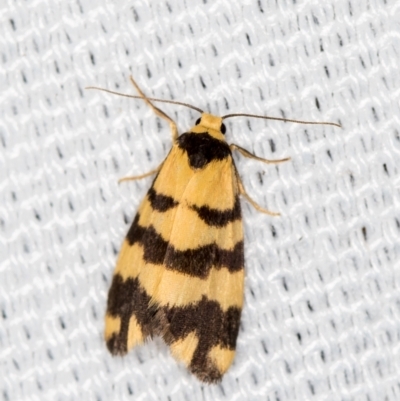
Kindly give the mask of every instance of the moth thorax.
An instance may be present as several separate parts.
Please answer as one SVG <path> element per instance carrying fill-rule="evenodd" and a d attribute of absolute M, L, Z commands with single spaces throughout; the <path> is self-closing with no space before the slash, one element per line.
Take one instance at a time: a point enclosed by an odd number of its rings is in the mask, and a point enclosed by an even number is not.
<path fill-rule="evenodd" d="M 218 131 L 220 131 L 222 122 L 222 118 L 218 116 L 215 116 L 211 114 L 203 113 L 201 116 L 201 125 L 208 129 Z"/>

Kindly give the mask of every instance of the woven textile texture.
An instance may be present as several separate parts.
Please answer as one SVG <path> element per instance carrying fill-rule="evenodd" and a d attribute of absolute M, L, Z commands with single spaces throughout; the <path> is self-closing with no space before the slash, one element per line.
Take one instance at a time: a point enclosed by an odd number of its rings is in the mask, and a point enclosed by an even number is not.
<path fill-rule="evenodd" d="M 107 400 L 269 400 L 400 401 L 400 4 L 398 0 L 295 0 L 196 1 L 180 0 L 146 1 L 43 0 L 27 1 L 1 0 L 0 7 L 0 400 Z M 187 102 L 215 114 L 246 112 L 303 120 L 340 122 L 344 129 L 243 118 L 227 120 L 227 140 L 266 158 L 292 157 L 290 161 L 279 165 L 267 165 L 235 155 L 236 163 L 248 193 L 261 205 L 282 214 L 279 218 L 262 215 L 243 199 L 246 268 L 245 299 L 235 361 L 219 385 L 203 385 L 172 358 L 166 345 L 159 338 L 136 348 L 123 358 L 110 356 L 103 339 L 105 303 L 119 248 L 152 178 L 117 185 L 118 178 L 151 171 L 166 157 L 172 142 L 169 127 L 142 102 L 83 89 L 90 84 L 134 95 L 129 79 L 131 73 L 148 95 Z M 171 105 L 161 105 L 184 133 L 199 116 L 193 110 Z"/>

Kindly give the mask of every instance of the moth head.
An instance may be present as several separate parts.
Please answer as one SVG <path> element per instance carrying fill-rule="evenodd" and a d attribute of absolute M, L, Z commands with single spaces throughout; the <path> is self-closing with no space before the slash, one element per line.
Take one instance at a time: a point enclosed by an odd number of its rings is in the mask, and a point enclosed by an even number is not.
<path fill-rule="evenodd" d="M 208 131 L 213 131 L 221 134 L 225 134 L 226 130 L 226 126 L 225 125 L 222 121 L 221 117 L 206 113 L 202 113 L 201 117 L 197 119 L 195 125 L 196 123 L 195 128 L 199 128 L 204 130 L 204 129 Z"/>

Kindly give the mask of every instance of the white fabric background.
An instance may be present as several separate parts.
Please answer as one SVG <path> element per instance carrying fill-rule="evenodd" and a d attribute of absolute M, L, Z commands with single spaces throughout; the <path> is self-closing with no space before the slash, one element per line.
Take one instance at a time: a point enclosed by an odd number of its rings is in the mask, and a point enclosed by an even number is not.
<path fill-rule="evenodd" d="M 0 400 L 342 400 L 367 401 L 400 399 L 400 105 L 400 3 L 395 0 L 307 0 L 187 1 L 183 0 L 147 1 L 42 0 L 22 1 L 1 0 L 0 15 Z M 274 218 L 260 214 L 243 200 L 246 265 L 245 302 L 235 361 L 219 386 L 202 385 L 171 357 L 167 347 L 159 339 L 137 348 L 123 358 L 112 358 L 103 342 L 103 315 L 117 252 L 151 179 L 117 185 L 119 177 L 147 172 L 159 165 L 171 146 L 169 127 L 141 102 L 83 89 L 95 85 L 134 94 L 128 78 L 131 73 L 148 95 L 189 102 L 212 113 L 249 112 L 299 119 L 341 121 L 343 129 L 234 118 L 227 123 L 227 139 L 269 159 L 290 156 L 292 161 L 273 167 L 237 156 L 237 165 L 249 194 L 262 205 L 283 215 Z M 182 133 L 199 115 L 180 106 L 162 106 L 177 122 Z"/>

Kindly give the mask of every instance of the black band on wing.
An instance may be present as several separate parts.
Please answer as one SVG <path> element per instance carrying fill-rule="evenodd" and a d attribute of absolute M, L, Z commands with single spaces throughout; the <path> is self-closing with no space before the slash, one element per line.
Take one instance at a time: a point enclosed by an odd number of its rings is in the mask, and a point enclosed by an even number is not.
<path fill-rule="evenodd" d="M 213 209 L 207 206 L 201 206 L 201 207 L 194 205 L 191 206 L 191 209 L 197 212 L 198 216 L 207 224 L 210 226 L 223 227 L 229 223 L 241 219 L 241 212 L 240 201 L 238 196 L 236 196 L 234 207 L 231 209 L 221 211 L 217 209 Z"/>
<path fill-rule="evenodd" d="M 222 249 L 215 244 L 204 245 L 194 249 L 183 250 L 176 250 L 173 245 L 163 239 L 159 233 L 157 233 L 153 226 L 143 227 L 138 224 L 139 215 L 138 213 L 126 237 L 131 246 L 135 243 L 139 243 L 143 246 L 144 254 L 144 260 L 149 263 L 164 265 L 168 269 L 175 270 L 185 274 L 201 278 L 207 278 L 211 268 L 220 268 L 225 267 L 232 273 L 243 269 L 244 263 L 244 256 L 243 241 L 237 242 L 232 250 L 226 250 Z"/>
<path fill-rule="evenodd" d="M 147 195 L 151 205 L 153 209 L 161 212 L 165 212 L 170 209 L 178 205 L 180 203 L 176 201 L 172 197 L 160 194 L 157 193 L 153 187 L 152 186 L 149 190 Z"/>
<path fill-rule="evenodd" d="M 204 296 L 198 303 L 182 307 L 174 307 L 170 308 L 166 307 L 160 308 L 157 314 L 163 316 L 162 320 L 168 324 L 168 328 L 163 337 L 167 344 L 171 344 L 186 337 L 190 332 L 195 332 L 198 342 L 189 367 L 190 371 L 202 380 L 206 382 L 216 382 L 220 380 L 223 374 L 219 370 L 209 358 L 209 353 L 212 348 L 216 346 L 230 350 L 235 350 L 240 322 L 241 309 L 237 307 L 230 307 L 225 311 L 222 310 L 218 302 L 209 300 Z"/>
<path fill-rule="evenodd" d="M 187 306 L 161 307 L 158 313 L 162 312 L 165 316 L 169 325 L 169 332 L 165 339 L 168 344 L 177 340 L 185 338 L 191 332 L 196 330 L 196 335 L 205 341 L 200 341 L 208 348 L 218 345 L 231 350 L 235 349 L 240 320 L 241 309 L 237 307 L 231 306 L 224 312 L 218 302 L 210 300 L 204 295 L 199 302 Z"/>
<path fill-rule="evenodd" d="M 118 333 L 114 333 L 107 341 L 107 347 L 112 354 L 117 355 L 121 355 L 127 352 L 127 341 L 129 326 L 129 322 L 132 315 L 135 315 L 137 321 L 141 328 L 144 338 L 152 334 L 152 330 L 153 318 L 156 311 L 155 306 L 149 307 L 151 297 L 141 287 L 137 278 L 128 278 L 125 282 L 119 274 L 115 274 L 108 294 L 107 313 L 114 317 L 120 317 L 121 321 L 120 329 Z"/>

